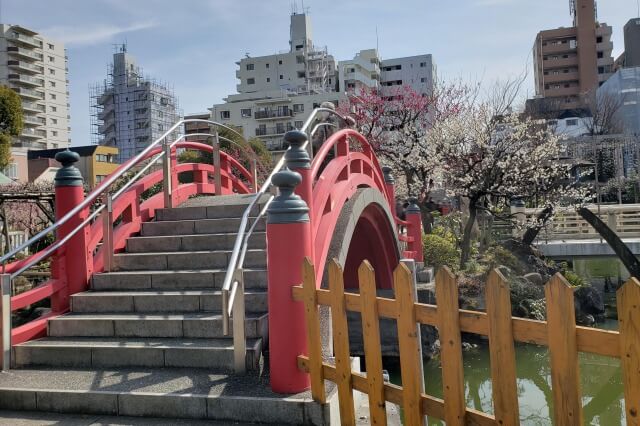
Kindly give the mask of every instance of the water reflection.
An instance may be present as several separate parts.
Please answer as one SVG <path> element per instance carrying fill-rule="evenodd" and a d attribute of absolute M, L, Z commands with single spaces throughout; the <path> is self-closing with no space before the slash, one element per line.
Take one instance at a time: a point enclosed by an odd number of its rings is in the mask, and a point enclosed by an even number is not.
<path fill-rule="evenodd" d="M 618 359 L 590 354 L 580 354 L 579 360 L 580 365 L 585 425 L 622 425 L 625 421 L 622 378 Z M 516 344 L 516 355 L 517 386 L 521 424 L 533 426 L 552 425 L 553 400 L 548 349 L 540 346 L 527 344 Z M 480 343 L 477 348 L 465 351 L 463 356 L 465 379 L 465 394 L 467 406 L 493 415 L 492 400 L 492 387 L 488 346 Z M 426 389 L 428 394 L 442 398 L 442 373 L 439 358 L 434 358 L 424 364 Z M 393 381 L 399 383 L 401 375 L 397 372 L 391 376 Z M 429 425 L 445 425 L 436 419 L 429 419 Z M 605 325 L 609 328 L 615 327 L 615 321 L 610 321 Z"/>

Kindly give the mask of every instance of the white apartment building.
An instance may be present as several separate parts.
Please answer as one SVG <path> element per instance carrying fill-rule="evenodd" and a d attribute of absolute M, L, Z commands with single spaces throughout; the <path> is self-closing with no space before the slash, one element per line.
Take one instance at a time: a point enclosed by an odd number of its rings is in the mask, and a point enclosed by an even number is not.
<path fill-rule="evenodd" d="M 219 121 L 241 127 L 246 138 L 257 137 L 265 141 L 268 150 L 283 150 L 283 136 L 289 130 L 300 128 L 313 109 L 328 101 L 338 104 L 346 99 L 346 93 L 352 91 L 358 92 L 362 87 L 381 87 L 384 93 L 393 93 L 394 86 L 408 84 L 420 93 L 428 93 L 432 90 L 434 70 L 431 54 L 381 61 L 376 49 L 361 50 L 353 59 L 339 62 L 337 67 L 333 56 L 329 55 L 326 48 L 318 49 L 313 45 L 311 23 L 308 15 L 295 13 L 291 15 L 289 51 L 267 56 L 244 58 L 236 63 L 240 67 L 236 72 L 238 94 L 229 95 L 222 104 L 217 104 L 210 108 L 212 120 Z"/>
<path fill-rule="evenodd" d="M 179 118 L 177 99 L 169 86 L 144 76 L 141 68 L 136 65 L 135 58 L 127 52 L 125 44 L 114 55 L 108 78 L 102 83 L 91 88 L 91 112 L 92 143 L 119 148 L 118 162 L 122 163 L 133 157 L 168 130 Z"/>
<path fill-rule="evenodd" d="M 62 43 L 48 39 L 36 32 L 18 25 L 0 24 L 0 83 L 14 89 L 21 96 L 24 116 L 24 128 L 22 134 L 14 139 L 11 152 L 13 158 L 4 173 L 12 179 L 24 182 L 28 180 L 27 150 L 32 149 L 45 149 L 66 148 L 70 143 L 69 131 L 68 70 L 66 51 Z"/>

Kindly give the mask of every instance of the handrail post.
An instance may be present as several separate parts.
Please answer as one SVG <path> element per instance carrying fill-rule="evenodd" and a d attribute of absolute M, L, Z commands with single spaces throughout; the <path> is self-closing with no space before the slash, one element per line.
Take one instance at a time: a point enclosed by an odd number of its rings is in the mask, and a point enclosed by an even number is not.
<path fill-rule="evenodd" d="M 103 254 L 104 272 L 110 272 L 113 270 L 113 255 L 114 251 L 113 230 L 113 216 L 112 195 L 108 194 L 106 198 L 105 209 L 103 219 Z"/>
<path fill-rule="evenodd" d="M 253 188 L 252 188 L 254 193 L 257 193 L 259 189 L 258 183 L 257 168 L 257 159 L 253 157 L 250 161 L 250 170 L 252 178 L 252 184 Z"/>
<path fill-rule="evenodd" d="M 222 186 L 221 171 L 220 146 L 220 142 L 219 135 L 217 127 L 214 132 L 213 155 L 214 176 L 215 192 L 216 196 L 222 195 Z"/>
<path fill-rule="evenodd" d="M 302 181 L 300 174 L 289 170 L 282 170 L 273 176 L 272 181 L 279 189 L 279 193 L 270 204 L 267 213 L 267 231 L 268 295 L 271 387 L 274 392 L 287 394 L 302 392 L 310 387 L 309 375 L 300 371 L 297 365 L 297 355 L 307 354 L 307 335 L 303 302 L 293 301 L 292 287 L 302 282 L 302 264 L 305 257 L 311 257 L 311 229 L 307 204 L 298 196 L 294 194 L 294 190 Z"/>
<path fill-rule="evenodd" d="M 171 159 L 171 145 L 166 137 L 163 143 L 164 154 L 163 169 L 163 182 L 164 204 L 164 208 L 172 208 L 172 192 Z"/>
<path fill-rule="evenodd" d="M 243 269 L 240 268 L 236 269 L 234 279 L 238 282 L 233 303 L 233 333 L 234 355 L 234 369 L 236 373 L 244 373 L 246 370 L 246 347 L 245 324 L 245 310 L 244 287 L 244 282 Z"/>
<path fill-rule="evenodd" d="M 8 371 L 11 366 L 11 305 L 11 274 L 0 274 L 0 357 L 0 365 L 1 371 Z"/>
<path fill-rule="evenodd" d="M 51 296 L 51 307 L 53 312 L 63 312 L 69 309 L 69 297 L 86 289 L 93 271 L 93 253 L 88 252 L 89 226 L 85 227 L 67 242 L 65 247 L 61 248 L 55 253 L 54 258 L 57 265 L 60 280 L 65 284 L 61 290 Z M 55 178 L 55 202 L 56 220 L 60 219 L 84 201 L 83 179 L 79 171 L 73 164 L 79 160 L 79 154 L 66 150 L 56 154 L 55 159 L 64 166 L 57 171 Z M 58 242 L 80 225 L 88 215 L 88 206 L 60 227 L 56 236 Z"/>
<path fill-rule="evenodd" d="M 413 242 L 410 243 L 410 250 L 414 252 L 414 259 L 419 265 L 424 263 L 422 240 L 422 233 L 423 235 L 421 210 L 417 203 L 419 201 L 415 198 L 411 198 L 409 201 L 409 205 L 406 210 L 406 220 L 409 224 L 407 231 L 408 236 L 413 238 Z"/>

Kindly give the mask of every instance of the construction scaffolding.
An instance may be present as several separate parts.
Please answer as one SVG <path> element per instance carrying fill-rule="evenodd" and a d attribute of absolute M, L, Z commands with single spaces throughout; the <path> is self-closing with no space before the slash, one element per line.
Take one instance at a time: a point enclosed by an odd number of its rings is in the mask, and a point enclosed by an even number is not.
<path fill-rule="evenodd" d="M 91 110 L 91 143 L 116 147 L 119 149 L 118 161 L 123 162 L 134 156 L 167 131 L 180 117 L 178 102 L 171 85 L 143 75 L 142 68 L 137 66 L 133 57 L 127 53 L 126 45 L 122 45 L 114 56 L 113 63 L 109 64 L 107 78 L 101 83 L 89 87 Z"/>

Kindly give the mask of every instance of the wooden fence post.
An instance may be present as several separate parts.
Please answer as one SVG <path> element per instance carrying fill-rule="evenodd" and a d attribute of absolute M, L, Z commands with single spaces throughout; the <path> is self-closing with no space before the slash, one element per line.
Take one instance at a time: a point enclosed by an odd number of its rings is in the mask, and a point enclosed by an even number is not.
<path fill-rule="evenodd" d="M 318 308 L 314 267 L 308 257 L 304 258 L 302 270 L 305 312 L 305 316 L 307 331 L 307 338 L 312 398 L 321 403 L 326 403 L 326 398 L 322 366 L 323 360 L 322 355 Z"/>
<path fill-rule="evenodd" d="M 405 423 L 409 425 L 424 425 L 424 417 L 421 412 L 421 395 L 424 391 L 422 378 L 420 376 L 422 360 L 420 356 L 420 345 L 418 328 L 414 305 L 415 301 L 413 287 L 413 277 L 411 272 L 404 264 L 399 263 L 394 272 L 394 285 L 397 313 L 397 324 L 401 366 L 402 386 L 402 395 Z"/>
<path fill-rule="evenodd" d="M 442 364 L 443 386 L 443 395 L 445 411 L 444 420 L 448 426 L 458 425 L 463 426 L 465 423 L 466 407 L 464 391 L 464 379 L 458 297 L 458 289 L 456 279 L 447 267 L 442 267 L 436 277 L 436 292 L 438 323 L 438 329 L 441 346 L 440 360 Z"/>
<path fill-rule="evenodd" d="M 331 313 L 337 385 L 338 389 L 340 414 L 341 424 L 345 426 L 351 426 L 355 425 L 355 414 L 352 383 L 351 376 L 351 363 L 346 306 L 344 292 L 344 280 L 343 271 L 338 262 L 333 258 L 329 265 L 329 287 L 331 298 Z"/>
<path fill-rule="evenodd" d="M 358 270 L 361 304 L 362 323 L 366 368 L 371 425 L 383 425 L 387 424 L 381 351 L 379 318 L 378 311 L 375 277 L 374 270 L 366 259 L 360 266 Z"/>
<path fill-rule="evenodd" d="M 632 277 L 617 293 L 619 327 L 620 337 L 620 350 L 625 399 L 626 421 L 629 426 L 640 426 L 640 282 Z"/>
<path fill-rule="evenodd" d="M 517 392 L 515 348 L 514 346 L 509 285 L 501 274 L 496 269 L 489 274 L 486 290 L 486 308 L 489 326 L 489 343 L 494 411 L 495 417 L 499 424 L 508 425 L 519 425 L 519 412 Z"/>
<path fill-rule="evenodd" d="M 558 425 L 572 425 L 579 426 L 583 425 L 580 385 L 574 303 L 573 289 L 569 286 L 564 278 L 558 272 L 545 287 L 545 294 L 547 309 L 547 325 L 548 341 L 551 363 L 552 387 L 554 402 L 554 423 Z"/>

